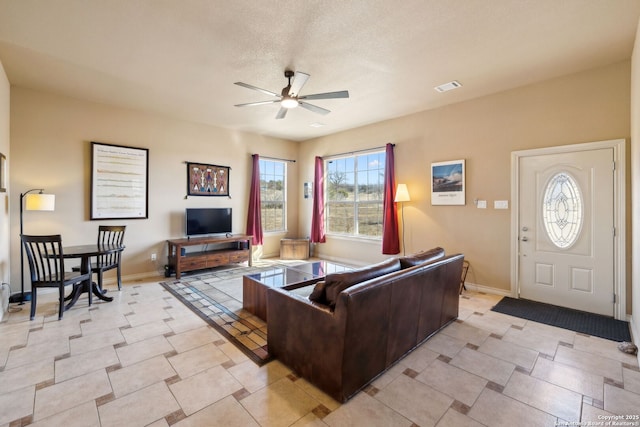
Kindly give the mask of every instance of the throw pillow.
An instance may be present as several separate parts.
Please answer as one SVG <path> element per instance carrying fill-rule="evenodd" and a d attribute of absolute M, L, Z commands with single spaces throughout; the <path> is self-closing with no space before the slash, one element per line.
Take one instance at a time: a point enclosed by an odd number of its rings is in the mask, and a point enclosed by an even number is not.
<path fill-rule="evenodd" d="M 312 292 L 309 296 L 309 300 L 319 303 L 324 304 L 326 304 L 326 297 L 325 290 L 326 282 L 324 281 L 321 281 L 317 282 Z"/>
<path fill-rule="evenodd" d="M 333 308 L 337 301 L 338 295 L 344 290 L 356 284 L 396 271 L 400 270 L 400 261 L 396 257 L 373 265 L 358 269 L 345 272 L 329 274 L 325 279 L 325 293 L 326 303 Z"/>
<path fill-rule="evenodd" d="M 415 266 L 420 264 L 437 260 L 445 256 L 445 250 L 440 247 L 436 247 L 427 251 L 421 252 L 408 256 L 400 258 L 400 262 L 403 269 Z"/>

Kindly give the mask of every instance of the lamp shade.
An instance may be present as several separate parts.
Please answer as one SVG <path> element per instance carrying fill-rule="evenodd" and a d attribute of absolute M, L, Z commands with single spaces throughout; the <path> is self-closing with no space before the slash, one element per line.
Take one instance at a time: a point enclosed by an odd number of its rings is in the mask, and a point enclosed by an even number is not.
<path fill-rule="evenodd" d="M 51 194 L 38 194 L 35 193 L 31 194 L 27 194 L 25 197 L 25 210 L 46 211 L 54 211 L 55 207 L 55 195 Z"/>
<path fill-rule="evenodd" d="M 395 198 L 394 202 L 406 202 L 410 201 L 410 198 L 406 184 L 398 184 L 397 186 Z"/>

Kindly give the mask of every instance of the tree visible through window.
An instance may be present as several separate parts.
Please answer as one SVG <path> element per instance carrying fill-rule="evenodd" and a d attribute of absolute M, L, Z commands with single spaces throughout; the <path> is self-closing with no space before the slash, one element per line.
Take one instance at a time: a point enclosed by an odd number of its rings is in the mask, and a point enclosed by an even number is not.
<path fill-rule="evenodd" d="M 260 166 L 261 216 L 263 232 L 286 231 L 286 163 L 282 161 L 259 159 Z"/>
<path fill-rule="evenodd" d="M 382 237 L 385 152 L 381 151 L 332 159 L 325 162 L 326 210 L 327 232 L 337 234 L 371 237 Z"/>

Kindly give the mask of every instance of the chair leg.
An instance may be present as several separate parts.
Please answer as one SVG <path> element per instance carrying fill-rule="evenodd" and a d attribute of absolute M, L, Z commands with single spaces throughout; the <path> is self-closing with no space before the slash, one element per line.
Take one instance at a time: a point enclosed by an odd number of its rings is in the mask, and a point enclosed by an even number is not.
<path fill-rule="evenodd" d="M 121 268 L 120 263 L 118 263 L 117 268 L 117 279 L 118 289 L 120 292 L 121 288 Z"/>
<path fill-rule="evenodd" d="M 34 320 L 35 316 L 36 303 L 37 299 L 37 288 L 32 286 L 31 299 L 30 316 L 30 320 Z"/>
<path fill-rule="evenodd" d="M 88 293 L 87 291 L 88 298 L 88 305 L 90 306 L 92 305 L 93 287 L 93 278 L 91 274 L 90 275 L 88 281 Z"/>
<path fill-rule="evenodd" d="M 100 269 L 97 273 L 98 287 L 99 292 L 104 293 L 103 282 L 103 273 Z"/>
<path fill-rule="evenodd" d="M 59 289 L 59 316 L 58 320 L 60 320 L 63 318 L 64 308 L 64 286 L 60 286 Z"/>

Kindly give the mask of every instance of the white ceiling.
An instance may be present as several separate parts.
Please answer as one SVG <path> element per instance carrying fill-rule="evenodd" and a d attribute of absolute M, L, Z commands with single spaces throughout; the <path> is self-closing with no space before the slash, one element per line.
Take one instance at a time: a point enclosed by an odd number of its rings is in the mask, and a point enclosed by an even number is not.
<path fill-rule="evenodd" d="M 232 0 L 0 0 L 0 59 L 12 85 L 43 90 L 97 102 L 158 113 L 182 119 L 293 140 L 304 140 L 624 60 L 630 58 L 640 13 L 640 0 L 319 0 Z M 301 94 L 348 90 L 350 99 L 318 100 L 311 103 L 333 111 L 325 117 L 300 108 L 290 111 L 284 120 L 275 120 L 278 104 L 238 108 L 234 104 L 273 99 L 266 95 L 232 84 L 240 81 L 278 93 L 286 84 L 284 69 L 300 70 L 311 75 Z M 435 91 L 434 86 L 456 79 L 464 87 L 442 94 Z M 319 128 L 309 126 L 316 121 L 327 125 Z"/>

